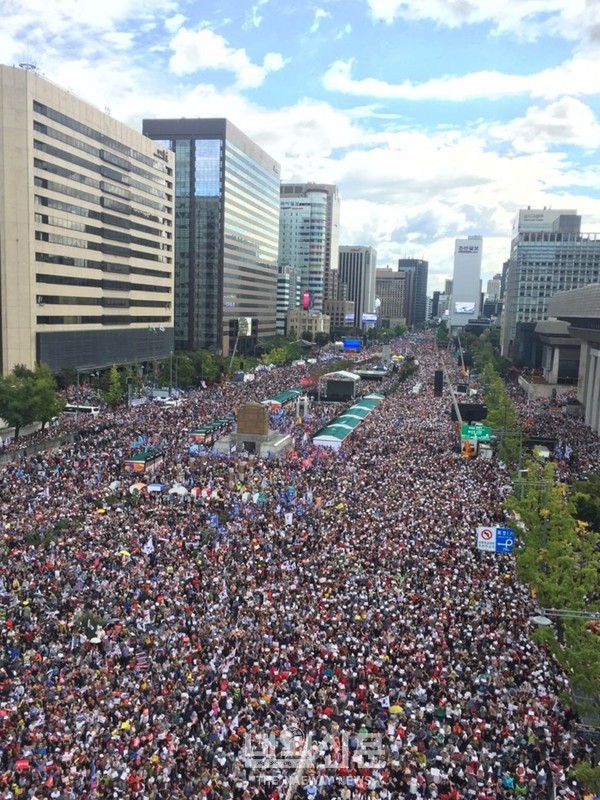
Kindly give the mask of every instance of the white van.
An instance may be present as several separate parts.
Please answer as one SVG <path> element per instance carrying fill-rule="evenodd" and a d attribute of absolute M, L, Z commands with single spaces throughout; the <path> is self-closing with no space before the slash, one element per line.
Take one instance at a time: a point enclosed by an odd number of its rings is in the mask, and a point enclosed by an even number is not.
<path fill-rule="evenodd" d="M 63 408 L 63 413 L 71 415 L 88 415 L 94 417 L 98 416 L 100 412 L 100 406 L 86 405 L 68 404 Z"/>

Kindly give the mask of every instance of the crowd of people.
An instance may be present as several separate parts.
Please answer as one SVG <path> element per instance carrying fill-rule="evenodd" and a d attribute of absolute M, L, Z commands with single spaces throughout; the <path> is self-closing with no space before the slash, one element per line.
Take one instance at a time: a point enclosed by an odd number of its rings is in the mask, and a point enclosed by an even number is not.
<path fill-rule="evenodd" d="M 567 678 L 550 655 L 531 641 L 536 600 L 515 578 L 513 556 L 477 551 L 476 526 L 507 524 L 501 496 L 506 479 L 494 462 L 460 458 L 447 397 L 434 397 L 433 376 L 441 357 L 426 336 L 398 340 L 394 350 L 418 359 L 418 370 L 403 383 L 391 370 L 379 386 L 387 396 L 337 451 L 312 445 L 312 436 L 341 408 L 317 401 L 300 420 L 294 404 L 277 412 L 272 424 L 293 435 L 293 449 L 276 460 L 242 452 L 189 454 L 189 430 L 239 408 L 247 399 L 262 399 L 299 384 L 307 367 L 285 367 L 258 375 L 254 382 L 191 392 L 181 406 L 164 408 L 149 404 L 100 416 L 71 443 L 0 467 L 0 520 L 4 554 L 0 564 L 0 800 L 107 798 L 237 800 L 420 798 L 496 800 L 520 797 L 583 800 L 585 792 L 570 775 L 574 761 L 590 755 L 575 733 L 576 714 L 558 698 L 568 690 Z M 164 453 L 156 473 L 142 477 L 124 472 L 123 464 L 141 440 Z M 569 439 L 594 467 L 589 433 L 580 422 Z"/>

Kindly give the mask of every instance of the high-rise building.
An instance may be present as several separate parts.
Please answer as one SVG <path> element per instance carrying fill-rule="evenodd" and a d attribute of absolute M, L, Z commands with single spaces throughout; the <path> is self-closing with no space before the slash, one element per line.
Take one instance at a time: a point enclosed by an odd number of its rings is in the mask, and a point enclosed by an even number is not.
<path fill-rule="evenodd" d="M 301 274 L 300 270 L 288 265 L 284 266 L 280 266 L 278 270 L 277 285 L 276 333 L 280 335 L 287 335 L 286 325 L 287 313 L 290 309 L 300 307 L 302 298 L 301 283 Z"/>
<path fill-rule="evenodd" d="M 574 209 L 551 209 L 531 210 L 520 210 L 515 222 L 510 257 L 507 264 L 502 323 L 502 354 L 508 357 L 513 357 L 518 324 L 546 319 L 548 302 L 555 293 L 577 288 L 600 281 L 600 233 L 581 233 L 581 218 Z"/>
<path fill-rule="evenodd" d="M 497 301 L 501 298 L 502 280 L 502 274 L 496 274 L 493 278 L 488 280 L 487 282 L 486 299 L 493 301 Z"/>
<path fill-rule="evenodd" d="M 183 119 L 147 119 L 143 121 L 143 134 L 175 152 L 176 174 L 175 339 L 177 346 L 187 349 L 208 348 L 229 356 L 237 345 L 237 353 L 246 354 L 252 353 L 258 340 L 275 336 L 279 235 L 279 164 L 227 119 Z M 240 337 L 240 319 L 250 321 Z"/>
<path fill-rule="evenodd" d="M 464 327 L 472 319 L 478 318 L 480 314 L 481 298 L 481 270 L 483 241 L 481 235 L 455 240 L 453 279 L 452 277 L 452 300 L 450 310 L 450 328 Z"/>
<path fill-rule="evenodd" d="M 346 285 L 340 281 L 338 268 L 329 270 L 327 277 L 327 283 L 325 289 L 324 313 L 330 317 L 330 329 L 332 335 L 342 335 L 344 329 L 349 328 L 354 326 L 354 302 L 348 299 L 348 291 Z"/>
<path fill-rule="evenodd" d="M 307 183 L 282 183 L 280 188 L 281 216 L 280 247 L 280 263 L 290 264 L 304 269 L 305 279 L 303 289 L 313 293 L 312 301 L 315 312 L 320 312 L 323 307 L 323 301 L 326 297 L 330 271 L 337 269 L 338 261 L 340 210 L 340 199 L 337 185 L 309 182 Z"/>
<path fill-rule="evenodd" d="M 376 270 L 376 295 L 380 301 L 379 316 L 384 327 L 393 327 L 399 324 L 407 324 L 407 307 L 410 294 L 406 292 L 413 274 L 401 271 L 395 271 L 389 268 Z"/>
<path fill-rule="evenodd" d="M 32 368 L 37 361 L 45 363 L 54 371 L 70 365 L 81 373 L 120 364 L 167 358 L 173 349 L 173 158 L 142 135 L 28 69 L 0 66 L 0 322 L 1 326 L 0 369 L 6 375 L 17 363 Z"/>
<path fill-rule="evenodd" d="M 410 306 L 408 309 L 407 319 L 410 326 L 421 326 L 426 322 L 427 316 L 427 294 L 428 272 L 428 261 L 422 259 L 408 258 L 398 259 L 398 270 L 405 272 L 412 272 L 413 276 L 411 292 Z"/>
<path fill-rule="evenodd" d="M 354 324 L 355 328 L 361 328 L 365 322 L 364 315 L 375 315 L 376 311 L 375 305 L 376 263 L 377 253 L 374 248 L 362 246 L 341 246 L 339 250 L 339 280 L 347 286 L 348 300 L 354 301 Z"/>

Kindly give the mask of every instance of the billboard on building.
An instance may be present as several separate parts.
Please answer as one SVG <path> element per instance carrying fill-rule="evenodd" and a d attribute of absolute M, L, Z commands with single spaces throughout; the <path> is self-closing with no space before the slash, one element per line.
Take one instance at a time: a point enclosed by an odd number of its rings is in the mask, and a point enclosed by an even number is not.
<path fill-rule="evenodd" d="M 252 318 L 248 317 L 238 317 L 238 337 L 250 336 L 252 332 Z"/>
<path fill-rule="evenodd" d="M 377 314 L 371 313 L 363 313 L 361 317 L 361 320 L 362 324 L 375 324 L 377 321 Z"/>
<path fill-rule="evenodd" d="M 475 315 L 475 303 L 470 301 L 466 302 L 456 301 L 454 304 L 454 314 L 464 314 Z"/>
<path fill-rule="evenodd" d="M 455 327 L 464 327 L 467 323 L 469 318 L 477 317 L 479 313 L 481 290 L 481 276 L 483 241 L 479 235 L 455 240 L 454 265 L 452 284 L 452 303 L 450 307 L 450 326 Z"/>
<path fill-rule="evenodd" d="M 309 290 L 305 290 L 303 293 L 302 305 L 303 309 L 308 310 L 314 307 L 314 297 L 313 292 Z"/>

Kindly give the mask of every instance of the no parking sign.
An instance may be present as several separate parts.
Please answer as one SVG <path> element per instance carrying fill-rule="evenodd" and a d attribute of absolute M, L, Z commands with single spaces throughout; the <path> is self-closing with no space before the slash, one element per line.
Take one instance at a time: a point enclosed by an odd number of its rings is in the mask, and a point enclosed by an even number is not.
<path fill-rule="evenodd" d="M 513 549 L 514 541 L 514 531 L 508 528 L 485 526 L 479 526 L 477 529 L 477 549 L 490 552 L 511 553 Z"/>

